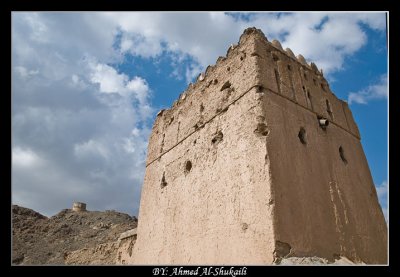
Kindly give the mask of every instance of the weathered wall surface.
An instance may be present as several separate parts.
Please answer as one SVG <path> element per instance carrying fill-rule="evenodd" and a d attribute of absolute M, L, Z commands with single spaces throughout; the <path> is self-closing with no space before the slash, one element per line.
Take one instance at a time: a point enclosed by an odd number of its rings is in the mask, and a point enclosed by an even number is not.
<path fill-rule="evenodd" d="M 323 76 L 314 64 L 308 65 L 302 56 L 295 57 L 290 50 L 282 50 L 278 42 L 268 43 L 262 33 L 253 29 L 247 29 L 240 39 L 239 45 L 229 49 L 226 58 L 219 58 L 216 65 L 208 68 L 204 74 L 180 96 L 171 109 L 159 112 L 149 142 L 146 170 L 139 213 L 138 239 L 126 262 L 138 264 L 270 264 L 288 256 L 316 256 L 330 260 L 344 255 L 354 262 L 381 263 L 386 262 L 386 226 L 369 170 L 359 139 L 360 135 L 347 104 L 335 97 Z M 317 116 L 330 120 L 329 126 L 324 130 L 319 126 Z M 304 129 L 302 137 L 304 144 L 299 139 L 300 128 Z M 338 151 L 341 146 L 343 159 Z"/>
<path fill-rule="evenodd" d="M 240 45 L 230 52 L 226 60 L 219 59 L 219 65 L 208 71 L 204 80 L 196 84 L 197 93 L 187 92 L 181 103 L 159 116 L 155 124 L 149 146 L 149 155 L 141 201 L 140 216 L 143 223 L 138 225 L 138 240 L 135 246 L 132 261 L 138 264 L 156 263 L 165 264 L 261 264 L 272 263 L 273 240 L 269 185 L 269 175 L 264 158 L 266 152 L 265 141 L 254 133 L 257 126 L 257 116 L 261 114 L 261 106 L 256 104 L 257 86 L 256 56 L 251 55 L 254 51 L 252 41 Z M 243 36 L 241 40 L 252 39 Z"/>
<path fill-rule="evenodd" d="M 375 188 L 359 138 L 359 132 L 346 103 L 338 99 L 329 90 L 326 82 L 319 72 L 302 64 L 279 51 L 264 41 L 259 41 L 258 48 L 261 61 L 262 82 L 266 88 L 263 94 L 263 110 L 269 132 L 266 142 L 272 182 L 272 190 L 274 202 L 274 232 L 277 240 L 286 246 L 283 254 L 293 256 L 317 256 L 326 258 L 331 261 L 343 255 L 356 262 L 373 263 L 387 263 L 387 227 L 377 197 Z M 330 120 L 330 124 L 324 129 L 319 126 L 318 115 Z M 298 134 L 303 127 L 305 144 L 301 142 Z M 339 148 L 341 148 L 344 158 L 342 160 Z M 328 99 L 330 108 L 325 104 Z M 307 98 L 307 91 L 312 96 Z M 279 77 L 275 78 L 275 71 Z"/>
<path fill-rule="evenodd" d="M 290 244 L 293 256 L 315 256 L 324 257 L 332 260 L 334 257 L 345 256 L 355 261 L 361 261 L 367 263 L 386 263 L 386 225 L 377 198 L 376 192 L 360 142 L 351 134 L 332 124 L 325 131 L 320 128 L 315 114 L 297 106 L 293 103 L 272 93 L 265 95 L 265 115 L 270 132 L 267 142 L 268 154 L 271 166 L 272 188 L 274 195 L 274 205 L 275 219 L 274 224 L 276 240 Z M 306 145 L 301 143 L 298 136 L 301 126 L 306 130 Z M 346 163 L 340 158 L 339 147 L 343 147 Z"/>
<path fill-rule="evenodd" d="M 135 247 L 133 262 L 140 264 L 152 263 L 169 264 L 221 264 L 225 263 L 240 264 L 259 263 L 257 264 L 271 263 L 273 247 L 270 199 L 268 180 L 268 169 L 265 165 L 264 156 L 266 152 L 264 141 L 254 134 L 257 107 L 253 105 L 256 89 L 252 89 L 240 99 L 240 104 L 231 105 L 226 112 L 216 117 L 192 136 L 161 157 L 161 159 L 147 167 L 142 197 L 141 219 L 150 224 L 138 224 L 138 241 Z M 191 164 L 190 172 L 186 167 L 188 160 Z M 165 187 L 161 188 L 162 182 L 166 182 Z"/>
<path fill-rule="evenodd" d="M 127 261 L 131 261 L 133 248 L 136 242 L 137 236 L 137 230 L 136 228 L 123 233 L 122 233 L 118 240 L 117 245 L 118 243 L 118 248 L 116 258 L 116 264 L 127 264 Z"/>

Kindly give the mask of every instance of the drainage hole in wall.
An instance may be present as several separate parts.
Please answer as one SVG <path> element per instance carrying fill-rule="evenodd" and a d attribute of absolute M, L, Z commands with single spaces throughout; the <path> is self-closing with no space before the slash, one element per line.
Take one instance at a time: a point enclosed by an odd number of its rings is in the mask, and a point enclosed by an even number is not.
<path fill-rule="evenodd" d="M 192 165 L 191 160 L 190 162 L 189 160 L 185 162 L 185 174 L 189 173 L 190 172 L 192 168 Z"/>

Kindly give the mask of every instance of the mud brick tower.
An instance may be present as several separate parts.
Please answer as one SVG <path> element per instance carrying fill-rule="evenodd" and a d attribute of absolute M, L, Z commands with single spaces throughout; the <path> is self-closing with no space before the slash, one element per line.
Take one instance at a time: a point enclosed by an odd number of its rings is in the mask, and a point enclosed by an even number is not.
<path fill-rule="evenodd" d="M 260 29 L 250 28 L 244 31 L 238 44 L 230 46 L 225 57 L 219 57 L 215 66 L 209 66 L 169 109 L 160 111 L 155 121 L 149 143 L 144 183 L 142 191 L 136 242 L 129 262 L 140 264 L 273 264 L 285 257 L 299 257 L 316 256 L 332 261 L 341 256 L 357 263 L 382 264 L 387 263 L 387 228 L 360 139 L 360 134 L 347 103 L 337 98 L 332 92 L 322 73 L 314 63 L 308 64 L 301 55 L 295 56 L 290 49 L 283 50 L 278 41 L 269 42 Z"/>

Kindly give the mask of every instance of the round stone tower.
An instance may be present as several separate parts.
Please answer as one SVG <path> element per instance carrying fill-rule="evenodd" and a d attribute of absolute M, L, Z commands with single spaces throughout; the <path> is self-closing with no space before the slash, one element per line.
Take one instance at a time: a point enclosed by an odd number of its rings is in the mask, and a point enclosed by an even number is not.
<path fill-rule="evenodd" d="M 76 202 L 74 202 L 73 205 L 72 210 L 76 212 L 79 212 L 86 211 L 86 203 Z"/>

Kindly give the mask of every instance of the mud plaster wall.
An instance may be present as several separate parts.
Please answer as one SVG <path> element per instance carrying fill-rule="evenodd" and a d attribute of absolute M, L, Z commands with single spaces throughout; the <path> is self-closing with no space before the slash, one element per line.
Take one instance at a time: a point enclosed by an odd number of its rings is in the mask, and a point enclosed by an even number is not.
<path fill-rule="evenodd" d="M 268 158 L 270 162 L 274 205 L 274 231 L 276 240 L 290 246 L 288 256 L 315 256 L 327 258 L 332 261 L 340 256 L 345 256 L 356 262 L 375 263 L 387 263 L 387 234 L 386 223 L 379 205 L 374 184 L 359 138 L 358 130 L 347 104 L 336 98 L 327 88 L 324 91 L 318 83 L 326 83 L 321 77 L 263 42 L 259 42 L 258 52 L 265 57 L 261 63 L 262 79 L 267 89 L 259 96 L 262 100 L 265 122 L 269 130 L 267 141 Z M 325 130 L 320 127 L 317 118 L 318 114 L 332 121 Z M 307 101 L 307 97 L 302 91 L 302 86 L 309 90 L 314 102 L 312 107 Z M 305 144 L 300 141 L 299 134 L 301 127 L 305 131 L 304 136 Z M 326 98 L 330 101 L 331 115 L 327 113 Z M 274 74 L 275 68 L 279 74 L 279 90 Z M 293 94 L 291 90 L 290 79 L 295 84 Z M 341 147 L 345 161 L 341 157 L 339 147 Z M 313 83 L 312 79 L 318 80 L 317 85 Z M 308 82 L 304 77 L 305 72 L 308 76 Z"/>
<path fill-rule="evenodd" d="M 158 118 L 153 131 L 165 134 L 164 140 L 160 142 L 159 136 L 152 136 L 149 146 L 149 155 L 141 201 L 140 215 L 141 221 L 138 227 L 138 240 L 135 247 L 133 262 L 137 264 L 155 263 L 178 264 L 199 264 L 248 263 L 263 264 L 272 262 L 273 240 L 268 168 L 265 164 L 265 142 L 254 133 L 261 107 L 256 105 L 255 99 L 257 92 L 255 85 L 257 74 L 256 69 L 255 56 L 251 56 L 253 44 L 249 43 L 240 46 L 229 55 L 228 59 L 219 63 L 219 67 L 207 73 L 202 92 L 196 94 L 186 93 L 183 105 L 165 113 Z M 158 159 L 153 158 L 172 146 L 188 135 L 190 135 Z M 172 124 L 165 126 L 171 116 L 175 116 Z M 186 167 L 188 161 L 192 162 L 189 172 Z M 231 86 L 222 89 L 228 80 Z M 199 121 L 205 123 L 199 127 L 195 126 Z"/>
<path fill-rule="evenodd" d="M 118 246 L 117 252 L 115 256 L 115 263 L 118 264 L 127 264 L 127 261 L 131 261 L 132 257 L 133 248 L 136 242 L 137 237 L 136 235 L 132 235 L 132 236 L 127 237 L 120 240 L 116 243 Z"/>
<path fill-rule="evenodd" d="M 272 232 L 270 200 L 268 181 L 268 169 L 265 165 L 265 142 L 255 137 L 254 128 L 256 115 L 253 100 L 255 88 L 240 100 L 240 105 L 233 105 L 223 114 L 217 117 L 189 139 L 186 140 L 146 169 L 145 184 L 151 185 L 143 189 L 142 201 L 146 201 L 146 208 L 141 209 L 140 217 L 152 224 L 141 224 L 138 228 L 138 241 L 135 247 L 136 252 L 133 259 L 135 263 L 197 264 L 244 263 L 270 263 L 272 259 Z M 191 161 L 192 166 L 190 172 L 186 172 L 186 161 Z M 159 187 L 164 173 L 166 185 L 163 189 Z M 223 134 L 222 140 L 213 140 L 219 132 Z"/>

